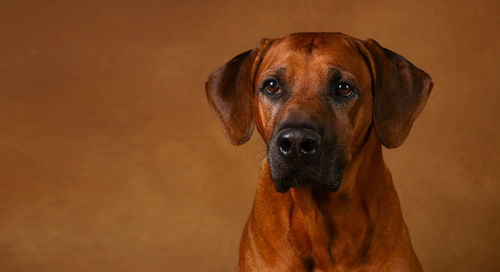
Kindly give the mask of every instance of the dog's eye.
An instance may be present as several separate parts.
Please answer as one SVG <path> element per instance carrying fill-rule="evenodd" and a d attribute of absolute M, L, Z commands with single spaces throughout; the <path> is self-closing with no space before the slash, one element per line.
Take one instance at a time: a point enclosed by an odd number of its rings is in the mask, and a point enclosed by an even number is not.
<path fill-rule="evenodd" d="M 352 93 L 352 89 L 350 85 L 346 83 L 342 82 L 338 83 L 336 88 L 335 90 L 335 94 L 339 96 L 349 97 Z"/>
<path fill-rule="evenodd" d="M 264 86 L 265 91 L 269 93 L 270 94 L 275 95 L 280 93 L 281 91 L 278 81 L 274 79 L 270 79 L 265 81 Z"/>

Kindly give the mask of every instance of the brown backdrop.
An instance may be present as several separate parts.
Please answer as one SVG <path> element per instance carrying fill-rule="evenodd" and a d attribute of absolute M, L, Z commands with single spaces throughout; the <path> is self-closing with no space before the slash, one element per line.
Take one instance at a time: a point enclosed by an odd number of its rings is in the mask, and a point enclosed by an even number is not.
<path fill-rule="evenodd" d="M 385 158 L 393 174 L 416 251 L 427 271 L 497 271 L 500 266 L 500 128 L 499 50 L 500 44 L 499 1 L 315 1 L 137 1 L 133 3 L 92 1 L 1 1 L 0 6 L 0 271 L 230 271 L 235 267 L 240 234 L 252 204 L 260 159 L 265 156 L 265 147 L 256 135 L 244 146 L 234 147 L 225 141 L 220 126 L 205 100 L 204 81 L 210 72 L 238 53 L 251 48 L 263 37 L 275 37 L 298 31 L 341 31 L 360 38 L 372 38 L 406 57 L 433 77 L 435 86 L 429 102 L 403 146 L 395 150 L 385 150 Z"/>

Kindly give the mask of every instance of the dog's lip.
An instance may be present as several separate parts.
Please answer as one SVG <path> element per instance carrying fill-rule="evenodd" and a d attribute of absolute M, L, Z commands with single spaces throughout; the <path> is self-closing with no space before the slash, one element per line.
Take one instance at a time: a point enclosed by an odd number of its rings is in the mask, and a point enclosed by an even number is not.
<path fill-rule="evenodd" d="M 341 183 L 342 178 L 336 178 L 333 183 L 329 183 L 323 184 L 327 187 L 328 191 L 333 192 L 337 192 L 339 190 Z"/>
<path fill-rule="evenodd" d="M 328 178 L 322 178 L 314 174 L 317 174 L 312 171 L 308 171 L 298 168 L 300 169 L 294 169 L 292 170 L 282 177 L 278 179 L 273 179 L 271 176 L 271 180 L 274 184 L 274 187 L 277 192 L 285 193 L 291 188 L 296 187 L 300 187 L 311 186 L 315 185 L 322 186 L 326 190 L 330 192 L 337 192 L 340 188 L 342 180 L 342 173 L 333 180 Z"/>
<path fill-rule="evenodd" d="M 301 186 L 305 186 L 313 184 L 321 180 L 313 174 L 313 172 L 300 169 L 294 169 L 287 173 L 282 177 L 278 179 L 272 179 L 274 183 L 288 184 L 286 185 L 290 187 Z"/>

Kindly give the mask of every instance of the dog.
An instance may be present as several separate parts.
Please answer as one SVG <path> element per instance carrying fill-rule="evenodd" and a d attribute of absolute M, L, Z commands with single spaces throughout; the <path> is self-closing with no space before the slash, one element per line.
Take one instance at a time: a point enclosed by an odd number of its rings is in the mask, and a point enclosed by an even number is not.
<path fill-rule="evenodd" d="M 238 271 L 422 271 L 421 265 L 413 249 L 390 173 L 382 158 L 382 147 L 395 148 L 402 144 L 429 97 L 433 84 L 429 75 L 398 54 L 383 47 L 373 39 L 362 40 L 340 33 L 297 33 L 275 39 L 263 39 L 254 49 L 241 53 L 210 74 L 206 86 L 207 99 L 222 124 L 225 136 L 233 145 L 240 145 L 249 140 L 255 126 L 267 146 L 267 157 L 262 162 L 254 204 L 244 229 L 240 244 Z"/>

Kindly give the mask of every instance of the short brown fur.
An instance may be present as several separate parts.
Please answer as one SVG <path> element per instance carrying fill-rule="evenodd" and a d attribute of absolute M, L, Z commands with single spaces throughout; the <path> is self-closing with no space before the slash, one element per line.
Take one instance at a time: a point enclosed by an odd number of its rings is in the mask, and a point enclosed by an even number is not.
<path fill-rule="evenodd" d="M 335 193 L 326 191 L 320 184 L 304 187 L 295 187 L 284 193 L 279 193 L 273 188 L 268 159 L 264 159 L 261 166 L 254 206 L 244 229 L 240 245 L 239 271 L 423 271 L 413 250 L 390 173 L 382 158 L 381 144 L 391 148 L 400 145 L 407 136 L 413 122 L 423 108 L 432 88 L 432 83 L 429 76 L 399 55 L 382 47 L 374 40 L 362 41 L 340 33 L 298 33 L 274 40 L 264 40 L 254 49 L 238 56 L 214 72 L 207 83 L 207 96 L 222 122 L 226 137 L 234 144 L 241 144 L 247 141 L 255 124 L 264 141 L 268 145 L 278 124 L 292 115 L 305 114 L 310 119 L 330 127 L 335 135 L 337 148 L 343 152 L 346 163 L 340 189 Z M 336 67 L 355 80 L 360 91 L 359 96 L 343 106 L 331 107 L 332 102 L 320 98 L 330 67 Z M 276 71 L 277 67 L 284 67 L 286 80 L 294 87 L 287 101 L 280 104 L 272 102 L 259 92 L 262 78 L 270 71 Z"/>

